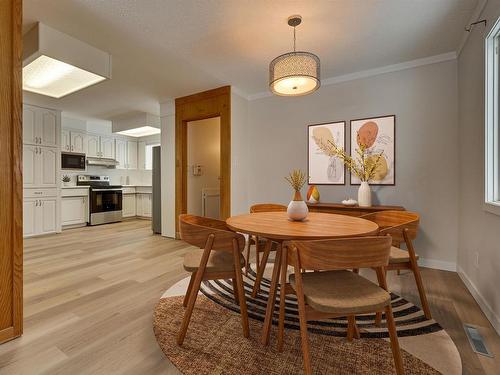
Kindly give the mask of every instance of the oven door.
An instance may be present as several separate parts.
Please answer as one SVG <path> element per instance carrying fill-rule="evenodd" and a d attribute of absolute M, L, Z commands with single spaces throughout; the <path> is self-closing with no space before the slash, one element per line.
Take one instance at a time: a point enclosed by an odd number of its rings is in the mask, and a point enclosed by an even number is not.
<path fill-rule="evenodd" d="M 91 189 L 90 206 L 90 224 L 93 225 L 122 221 L 122 189 L 98 189 Z"/>
<path fill-rule="evenodd" d="M 62 152 L 61 155 L 61 169 L 64 170 L 86 170 L 86 158 L 85 154 L 75 153 L 70 153 Z"/>

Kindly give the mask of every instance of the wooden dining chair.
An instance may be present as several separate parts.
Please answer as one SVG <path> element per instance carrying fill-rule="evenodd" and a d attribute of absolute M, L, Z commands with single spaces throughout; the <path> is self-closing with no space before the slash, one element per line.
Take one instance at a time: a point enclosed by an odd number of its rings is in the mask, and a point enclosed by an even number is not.
<path fill-rule="evenodd" d="M 347 316 L 350 330 L 355 327 L 353 320 L 355 315 L 385 310 L 392 351 L 397 374 L 404 374 L 403 364 L 391 305 L 391 297 L 387 289 L 384 269 L 388 264 L 392 239 L 389 235 L 385 237 L 363 237 L 344 239 L 309 241 L 292 241 L 286 244 L 282 257 L 279 323 L 278 330 L 278 350 L 282 352 L 283 344 L 286 294 L 295 294 L 297 298 L 305 374 L 312 374 L 312 370 L 307 330 L 307 321 Z M 378 285 L 347 269 L 372 268 L 377 271 Z M 289 265 L 293 267 L 294 273 L 289 276 L 290 284 L 286 283 L 287 270 Z M 320 272 L 301 272 L 301 270 L 315 270 Z"/>
<path fill-rule="evenodd" d="M 249 326 L 246 302 L 241 269 L 244 265 L 244 259 L 242 254 L 245 244 L 244 236 L 231 231 L 223 221 L 191 215 L 183 214 L 178 217 L 181 239 L 189 244 L 200 248 L 186 253 L 184 259 L 184 269 L 191 273 L 189 285 L 183 303 L 186 309 L 177 340 L 178 345 L 182 345 L 184 340 L 202 280 L 232 279 L 234 297 L 240 308 L 243 332 L 244 337 L 249 337 Z"/>
<path fill-rule="evenodd" d="M 362 218 L 370 220 L 378 224 L 380 229 L 379 235 L 385 235 L 390 234 L 393 240 L 389 259 L 389 263 L 385 270 L 396 270 L 398 271 L 407 269 L 413 272 L 421 303 L 426 319 L 431 319 L 431 314 L 417 261 L 419 257 L 416 253 L 412 241 L 416 238 L 419 225 L 419 214 L 407 211 L 381 211 L 362 216 Z M 381 320 L 381 311 L 376 316 L 376 324 L 379 325 Z M 401 249 L 400 244 L 405 243 L 407 250 Z"/>
<path fill-rule="evenodd" d="M 270 252 L 276 250 L 275 244 L 269 243 L 270 247 L 265 245 L 269 242 L 265 239 L 250 235 L 248 241 L 246 255 L 245 271 L 248 276 L 250 252 L 251 245 L 254 244 L 256 251 L 256 274 L 257 274 L 252 293 L 252 296 L 255 298 L 260 289 L 260 285 Z M 279 204 L 269 203 L 262 204 L 255 204 L 250 207 L 250 213 L 269 212 L 284 212 L 287 210 L 287 206 Z M 262 262 L 260 260 L 260 253 L 263 253 Z"/>

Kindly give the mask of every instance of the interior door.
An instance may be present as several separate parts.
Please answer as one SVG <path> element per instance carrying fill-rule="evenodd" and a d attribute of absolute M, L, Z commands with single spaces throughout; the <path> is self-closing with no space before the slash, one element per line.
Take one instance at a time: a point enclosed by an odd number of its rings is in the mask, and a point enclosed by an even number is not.
<path fill-rule="evenodd" d="M 87 138 L 87 156 L 90 157 L 100 157 L 99 136 L 92 135 L 88 135 Z"/>
<path fill-rule="evenodd" d="M 101 157 L 106 158 L 114 159 L 115 157 L 114 138 L 102 137 L 100 139 L 100 145 Z"/>
<path fill-rule="evenodd" d="M 23 183 L 24 187 L 31 187 L 35 186 L 36 182 L 36 178 L 35 174 L 37 169 L 37 156 L 38 146 L 24 145 L 23 150 Z"/>
<path fill-rule="evenodd" d="M 41 153 L 37 155 L 40 160 L 40 168 L 39 166 L 40 177 L 37 186 L 44 187 L 57 187 L 58 180 L 57 177 L 57 159 L 58 153 L 56 148 L 39 147 Z"/>
<path fill-rule="evenodd" d="M 72 152 L 81 153 L 86 153 L 86 137 L 87 136 L 82 133 L 76 132 L 71 132 L 71 150 Z"/>
<path fill-rule="evenodd" d="M 57 116 L 54 111 L 46 110 L 40 110 L 40 114 L 38 126 L 40 127 L 39 133 L 41 138 L 41 144 L 46 146 L 55 147 L 57 146 Z"/>

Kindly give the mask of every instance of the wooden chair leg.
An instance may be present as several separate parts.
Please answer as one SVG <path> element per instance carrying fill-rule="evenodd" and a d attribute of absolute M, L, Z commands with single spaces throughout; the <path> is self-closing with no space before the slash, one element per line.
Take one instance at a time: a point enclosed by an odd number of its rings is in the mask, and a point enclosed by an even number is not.
<path fill-rule="evenodd" d="M 423 311 L 425 316 L 428 320 L 432 319 L 430 310 L 426 296 L 425 290 L 423 284 L 418 265 L 414 264 L 416 265 L 412 265 L 412 270 L 415 278 L 416 284 L 419 294 Z"/>
<path fill-rule="evenodd" d="M 278 336 L 278 351 L 282 352 L 283 350 L 284 330 L 285 316 L 286 288 L 287 266 L 287 248 L 283 246 L 282 253 L 282 263 L 280 289 L 280 306 L 279 313 Z"/>
<path fill-rule="evenodd" d="M 250 265 L 250 252 L 252 240 L 252 237 L 253 236 L 249 235 L 248 242 L 248 246 L 246 250 L 245 265 L 245 275 L 248 276 L 248 273 Z"/>
<path fill-rule="evenodd" d="M 235 303 L 238 304 L 239 304 L 239 300 L 238 289 L 237 283 L 235 278 L 234 278 L 230 281 L 232 281 L 233 295 L 234 295 Z"/>
<path fill-rule="evenodd" d="M 350 315 L 346 318 L 348 319 L 347 338 L 348 341 L 352 341 L 354 336 L 354 332 L 355 328 L 354 327 L 355 323 L 354 316 Z"/>
<path fill-rule="evenodd" d="M 261 341 L 263 345 L 268 345 L 269 341 L 270 334 L 272 327 L 272 321 L 274 313 L 276 300 L 277 287 L 279 283 L 279 280 L 281 268 L 282 244 L 283 243 L 279 243 L 276 250 L 276 254 L 273 269 L 271 284 L 269 290 L 269 294 L 267 303 L 265 316 L 262 334 Z"/>
<path fill-rule="evenodd" d="M 382 319 L 382 312 L 376 312 L 375 321 L 375 326 L 380 327 Z"/>
<path fill-rule="evenodd" d="M 358 325 L 356 324 L 356 320 L 354 315 L 354 336 L 356 339 L 360 339 L 360 331 Z"/>
<path fill-rule="evenodd" d="M 249 335 L 249 325 L 247 309 L 246 301 L 241 270 L 240 259 L 240 253 L 238 249 L 238 244 L 236 239 L 233 239 L 233 254 L 235 271 L 236 285 L 235 289 L 233 283 L 233 290 L 237 290 L 238 298 L 240 307 L 240 311 L 242 322 L 243 336 L 248 339 Z"/>
<path fill-rule="evenodd" d="M 401 274 L 401 270 L 399 269 L 397 269 L 397 275 L 399 276 Z"/>
<path fill-rule="evenodd" d="M 404 368 L 399 345 L 396 328 L 392 311 L 391 305 L 388 305 L 385 309 L 388 330 L 390 336 L 391 348 L 393 355 L 397 374 L 400 375 L 404 374 Z"/>
<path fill-rule="evenodd" d="M 296 292 L 297 296 L 299 317 L 300 324 L 301 344 L 303 353 L 303 357 L 305 372 L 306 375 L 311 375 L 312 371 L 307 330 L 307 319 L 306 315 L 304 293 L 303 295 L 302 285 L 299 286 L 301 287 L 297 286 Z M 295 268 L 296 272 L 300 269 L 299 268 Z"/>
<path fill-rule="evenodd" d="M 188 301 L 187 305 L 181 326 L 180 330 L 177 337 L 177 342 L 179 346 L 182 346 L 183 342 L 185 338 L 188 327 L 193 310 L 200 287 L 204 270 L 199 269 L 196 273 L 195 279 L 193 283 L 191 292 Z"/>
<path fill-rule="evenodd" d="M 354 269 L 351 271 L 357 274 L 359 274 L 359 269 Z"/>
<path fill-rule="evenodd" d="M 252 293 L 252 297 L 255 298 L 260 290 L 260 284 L 263 277 L 263 273 L 264 273 L 268 258 L 271 250 L 272 243 L 269 239 L 266 243 L 263 255 L 256 278 Z"/>
<path fill-rule="evenodd" d="M 183 301 L 183 307 L 186 307 L 188 303 L 189 297 L 191 293 L 196 272 L 192 273 L 191 274 L 191 275 L 188 287 Z"/>

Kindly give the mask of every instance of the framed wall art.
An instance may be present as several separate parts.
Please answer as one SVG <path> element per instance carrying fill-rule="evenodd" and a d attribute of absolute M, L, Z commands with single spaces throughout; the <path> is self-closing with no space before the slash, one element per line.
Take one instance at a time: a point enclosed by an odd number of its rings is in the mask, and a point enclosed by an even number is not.
<path fill-rule="evenodd" d="M 345 185 L 345 168 L 343 162 L 329 151 L 329 146 L 332 142 L 339 147 L 345 148 L 345 130 L 346 124 L 345 121 L 335 122 L 309 125 L 308 130 L 308 184 L 321 185 Z"/>
<path fill-rule="evenodd" d="M 356 150 L 360 148 L 360 145 L 364 144 L 366 148 L 366 155 L 374 160 L 379 159 L 378 167 L 377 165 L 374 178 L 370 181 L 370 185 L 395 185 L 395 175 L 396 171 L 395 162 L 395 129 L 396 115 L 383 116 L 370 118 L 351 120 L 350 124 L 351 138 L 351 157 L 357 157 Z M 350 178 L 351 185 L 360 185 L 360 179 L 351 173 Z"/>

